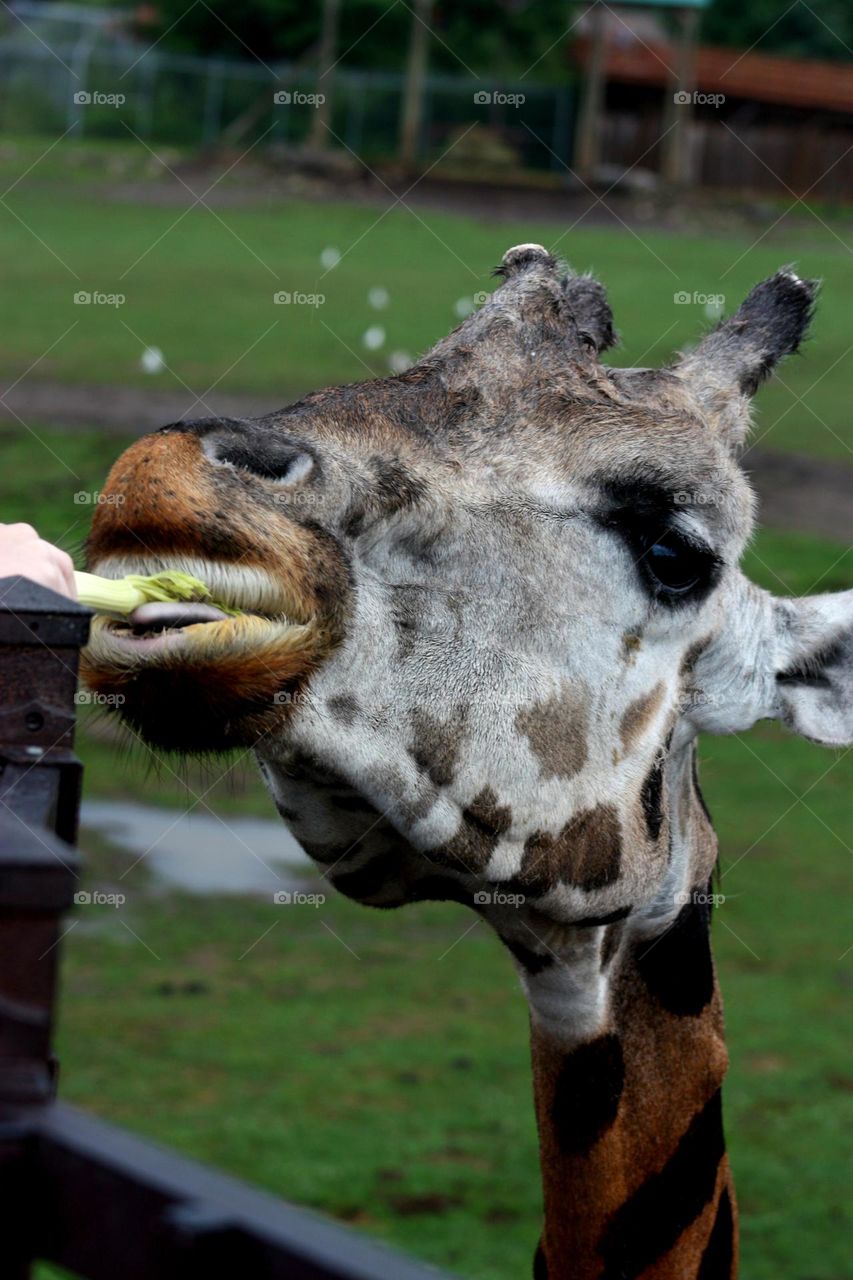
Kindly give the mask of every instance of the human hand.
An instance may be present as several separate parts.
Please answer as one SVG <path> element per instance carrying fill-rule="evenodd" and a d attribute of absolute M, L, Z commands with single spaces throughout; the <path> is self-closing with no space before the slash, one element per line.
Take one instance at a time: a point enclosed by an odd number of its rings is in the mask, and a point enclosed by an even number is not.
<path fill-rule="evenodd" d="M 71 557 L 65 552 L 40 538 L 34 527 L 24 523 L 11 524 L 0 524 L 0 579 L 12 576 L 22 576 L 63 595 L 76 599 L 76 590 Z"/>

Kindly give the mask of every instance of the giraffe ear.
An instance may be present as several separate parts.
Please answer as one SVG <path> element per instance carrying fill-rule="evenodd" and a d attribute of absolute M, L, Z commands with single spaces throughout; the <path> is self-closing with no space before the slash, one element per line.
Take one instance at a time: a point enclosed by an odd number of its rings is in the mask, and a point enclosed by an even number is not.
<path fill-rule="evenodd" d="M 791 269 L 783 269 L 754 287 L 734 315 L 724 320 L 689 353 L 682 357 L 673 370 L 686 383 L 708 417 L 734 449 L 742 444 L 750 427 L 748 401 L 782 358 L 797 351 L 811 321 L 818 282 L 800 279 Z"/>
<path fill-rule="evenodd" d="M 590 275 L 568 275 L 563 282 L 563 288 L 570 312 L 576 324 L 580 338 L 588 343 L 597 353 L 614 346 L 618 338 L 613 327 L 613 315 L 604 287 Z"/>
<path fill-rule="evenodd" d="M 685 718 L 695 730 L 721 734 L 746 730 L 761 720 L 778 719 L 794 732 L 825 745 L 840 746 L 853 743 L 853 590 L 798 598 L 775 597 L 742 579 L 742 593 L 734 595 L 726 612 L 726 623 L 696 660 Z"/>
<path fill-rule="evenodd" d="M 775 601 L 778 643 L 775 682 L 778 703 L 776 715 L 795 732 L 826 745 L 841 746 L 853 743 L 853 595 L 852 591 Z"/>
<path fill-rule="evenodd" d="M 616 344 L 617 336 L 613 327 L 613 315 L 604 287 L 590 275 L 570 271 L 559 280 L 559 290 L 579 340 L 598 353 Z M 521 244 L 507 251 L 495 273 L 508 281 L 532 272 L 553 282 L 560 267 L 559 261 L 539 244 Z"/>

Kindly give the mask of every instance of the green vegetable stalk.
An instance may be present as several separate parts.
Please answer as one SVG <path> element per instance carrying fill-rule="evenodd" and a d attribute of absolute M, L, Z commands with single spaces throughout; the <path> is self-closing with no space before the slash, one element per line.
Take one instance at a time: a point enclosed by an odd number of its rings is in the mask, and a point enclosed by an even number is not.
<path fill-rule="evenodd" d="M 85 572 L 74 571 L 79 601 L 101 613 L 127 616 L 140 606 L 149 602 L 201 602 L 213 604 L 224 612 L 235 615 L 239 612 L 212 600 L 210 591 L 202 581 L 186 573 L 175 571 L 165 571 L 151 576 L 129 575 L 120 579 L 109 579 Z"/>

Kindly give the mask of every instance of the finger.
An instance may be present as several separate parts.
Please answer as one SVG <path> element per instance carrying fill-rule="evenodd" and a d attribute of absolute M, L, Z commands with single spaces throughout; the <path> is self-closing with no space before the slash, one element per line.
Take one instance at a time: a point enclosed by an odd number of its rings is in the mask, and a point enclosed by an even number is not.
<path fill-rule="evenodd" d="M 76 586 L 74 578 L 73 562 L 67 552 L 51 544 L 41 542 L 40 547 L 48 564 L 51 566 L 56 584 L 53 589 L 58 590 L 63 594 L 76 598 Z"/>
<path fill-rule="evenodd" d="M 8 537 L 21 542 L 38 542 L 40 539 L 36 530 L 28 523 L 20 522 L 2 526 L 3 531 Z"/>
<path fill-rule="evenodd" d="M 74 576 L 74 568 L 71 556 L 66 551 L 58 550 L 58 565 L 65 591 L 72 599 L 76 599 L 77 595 L 76 584 Z"/>

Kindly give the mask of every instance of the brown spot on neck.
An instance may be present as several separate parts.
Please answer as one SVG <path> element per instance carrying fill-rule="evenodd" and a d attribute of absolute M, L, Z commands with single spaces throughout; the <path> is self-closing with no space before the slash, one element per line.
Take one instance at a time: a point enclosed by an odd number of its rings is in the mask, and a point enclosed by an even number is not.
<path fill-rule="evenodd" d="M 545 1199 L 544 1266 L 550 1276 L 587 1280 L 731 1280 L 737 1269 L 736 1215 L 731 1211 L 731 1181 L 722 1137 L 719 1090 L 727 1063 L 718 990 L 695 1016 L 680 1015 L 663 1006 L 636 969 L 636 948 L 621 946 L 611 961 L 609 1018 L 595 1038 L 575 1048 L 551 1036 L 533 1023 L 533 1064 Z M 606 1057 L 601 1050 L 618 1042 L 622 1057 Z M 618 1085 L 618 1106 L 609 1105 Z M 597 1055 L 591 1071 L 582 1070 Z"/>

